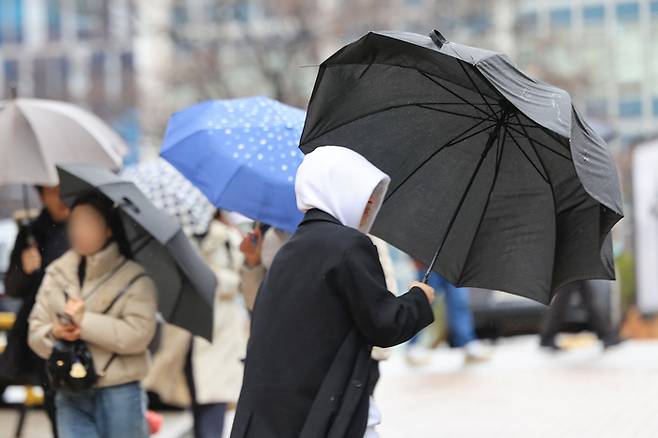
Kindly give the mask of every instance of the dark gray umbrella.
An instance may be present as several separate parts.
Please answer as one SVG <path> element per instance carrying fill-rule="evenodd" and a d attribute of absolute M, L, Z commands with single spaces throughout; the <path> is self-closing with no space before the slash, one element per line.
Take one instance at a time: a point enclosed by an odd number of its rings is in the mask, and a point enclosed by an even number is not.
<path fill-rule="evenodd" d="M 76 165 L 58 166 L 62 197 L 68 201 L 81 194 L 95 190 L 112 200 L 120 210 L 127 236 L 136 259 L 146 270 L 157 286 L 159 299 L 159 309 L 166 320 L 210 340 L 212 336 L 214 294 L 217 282 L 213 273 L 190 243 L 180 226 L 174 220 L 157 209 L 133 183 L 124 180 L 106 169 L 94 166 Z"/>
<path fill-rule="evenodd" d="M 622 215 L 622 202 L 616 170 L 606 144 L 577 113 L 566 91 L 530 78 L 503 55 L 446 41 L 437 30 L 428 37 L 409 33 L 370 33 L 338 51 L 321 65 L 309 107 L 300 148 L 306 153 L 324 144 L 351 147 L 391 176 L 392 182 L 372 232 L 430 266 L 455 285 L 505 290 L 546 303 L 559 286 L 581 278 L 615 278 L 609 232 Z"/>

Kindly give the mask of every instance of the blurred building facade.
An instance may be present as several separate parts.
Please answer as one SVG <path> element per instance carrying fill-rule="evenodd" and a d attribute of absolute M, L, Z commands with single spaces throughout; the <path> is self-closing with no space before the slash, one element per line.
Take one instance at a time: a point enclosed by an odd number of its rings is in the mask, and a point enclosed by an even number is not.
<path fill-rule="evenodd" d="M 151 155 L 156 153 L 170 113 L 200 100 L 265 94 L 301 108 L 306 104 L 317 70 L 313 67 L 342 45 L 374 29 L 392 29 L 426 33 L 437 28 L 450 40 L 501 51 L 507 54 L 532 75 L 569 90 L 578 106 L 591 118 L 609 122 L 619 131 L 622 143 L 657 130 L 658 120 L 658 0 L 472 0 L 459 2 L 439 0 L 1 0 L 0 7 L 0 86 L 8 97 L 10 84 L 17 83 L 19 96 L 61 99 L 85 105 L 115 126 L 131 144 L 150 144 Z"/>
<path fill-rule="evenodd" d="M 168 117 L 171 112 L 200 100 L 265 94 L 292 105 L 304 107 L 308 101 L 319 63 L 341 46 L 372 30 L 400 29 L 426 33 L 437 27 L 459 41 L 491 40 L 493 30 L 497 48 L 511 49 L 510 37 L 513 21 L 509 8 L 490 6 L 499 3 L 482 0 L 463 2 L 440 0 L 162 0 L 156 2 L 141 0 L 136 12 L 139 18 L 136 43 L 137 77 L 140 94 L 140 112 L 146 148 L 151 156 L 156 152 Z M 495 20 L 487 16 L 494 11 Z"/>
<path fill-rule="evenodd" d="M 140 135 L 136 115 L 136 95 L 133 52 L 134 16 L 130 0 L 1 0 L 0 5 L 0 83 L 5 99 L 10 95 L 10 89 L 16 87 L 18 96 L 71 101 L 87 107 L 113 125 L 133 147 L 133 156 L 127 159 L 134 159 Z"/>
<path fill-rule="evenodd" d="M 550 82 L 555 83 L 571 91 L 577 103 L 589 117 L 607 121 L 616 127 L 620 135 L 620 144 L 624 145 L 630 143 L 639 136 L 647 136 L 658 131 L 658 0 L 520 0 L 518 4 L 515 22 L 515 34 L 517 61 L 531 74 L 535 74 Z"/>

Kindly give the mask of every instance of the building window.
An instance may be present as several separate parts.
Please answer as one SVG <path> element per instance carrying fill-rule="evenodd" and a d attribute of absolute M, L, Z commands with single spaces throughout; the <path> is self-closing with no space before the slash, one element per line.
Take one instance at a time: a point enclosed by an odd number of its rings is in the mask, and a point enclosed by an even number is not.
<path fill-rule="evenodd" d="M 583 20 L 586 25 L 599 25 L 603 24 L 605 16 L 605 9 L 604 5 L 592 5 L 588 6 L 585 6 L 583 10 Z"/>
<path fill-rule="evenodd" d="M 67 82 L 69 70 L 68 61 L 62 57 L 50 58 L 35 59 L 34 64 L 34 91 L 35 97 L 40 98 L 65 100 L 68 96 Z"/>
<path fill-rule="evenodd" d="M 234 14 L 234 19 L 241 22 L 246 22 L 249 20 L 250 10 L 249 4 L 239 4 L 235 5 L 233 10 Z"/>
<path fill-rule="evenodd" d="M 636 2 L 630 2 L 626 3 L 621 3 L 616 6 L 616 11 L 617 19 L 621 22 L 634 22 L 639 20 L 639 4 Z"/>
<path fill-rule="evenodd" d="M 650 7 L 651 17 L 654 19 L 658 19 L 658 1 L 653 1 L 650 3 Z"/>
<path fill-rule="evenodd" d="M 133 104 L 135 103 L 136 94 L 135 89 L 135 79 L 134 58 L 132 53 L 122 53 L 120 57 L 122 81 L 122 89 L 123 101 Z"/>
<path fill-rule="evenodd" d="M 608 104 L 607 99 L 603 98 L 594 98 L 587 100 L 585 106 L 586 110 L 586 114 L 590 117 L 597 118 L 606 118 L 608 114 Z"/>
<path fill-rule="evenodd" d="M 658 97 L 654 97 L 652 102 L 653 110 L 653 115 L 657 117 L 658 117 Z"/>
<path fill-rule="evenodd" d="M 490 20 L 488 16 L 484 14 L 473 14 L 465 17 L 464 23 L 468 29 L 472 32 L 476 34 L 483 34 L 487 32 L 491 28 L 491 24 Z"/>
<path fill-rule="evenodd" d="M 520 31 L 527 32 L 532 31 L 536 29 L 538 24 L 538 20 L 537 13 L 533 11 L 524 12 L 519 15 L 516 21 L 515 25 L 516 29 Z"/>
<path fill-rule="evenodd" d="M 620 100 L 619 105 L 619 116 L 622 118 L 638 118 L 642 116 L 642 102 L 640 98 L 625 98 Z"/>
<path fill-rule="evenodd" d="M 550 21 L 552 26 L 559 27 L 567 27 L 571 25 L 571 10 L 567 8 L 561 8 L 557 9 L 550 10 Z"/>
<path fill-rule="evenodd" d="M 11 96 L 11 88 L 18 85 L 19 74 L 18 65 L 18 61 L 12 60 L 8 60 L 3 62 L 3 70 L 5 78 L 4 97 L 7 98 Z"/>
<path fill-rule="evenodd" d="M 101 112 L 107 102 L 105 102 L 105 62 L 106 58 L 105 54 L 101 52 L 98 52 L 93 54 L 90 60 L 90 76 L 89 80 L 90 82 L 88 100 L 92 106 L 92 110 L 96 112 Z"/>
<path fill-rule="evenodd" d="M 23 37 L 23 9 L 22 0 L 2 0 L 0 3 L 0 44 L 7 43 L 17 43 L 22 41 Z"/>
<path fill-rule="evenodd" d="M 188 17 L 187 8 L 185 5 L 178 4 L 174 6 L 172 13 L 172 18 L 174 26 L 181 26 L 185 25 L 188 21 Z"/>
<path fill-rule="evenodd" d="M 103 38 L 107 36 L 108 32 L 108 25 L 109 13 L 106 2 L 102 0 L 77 0 L 77 34 L 80 39 L 86 39 Z"/>
<path fill-rule="evenodd" d="M 48 31 L 48 35 L 50 40 L 56 40 L 60 39 L 61 35 L 61 7 L 58 0 L 47 0 L 47 11 Z"/>

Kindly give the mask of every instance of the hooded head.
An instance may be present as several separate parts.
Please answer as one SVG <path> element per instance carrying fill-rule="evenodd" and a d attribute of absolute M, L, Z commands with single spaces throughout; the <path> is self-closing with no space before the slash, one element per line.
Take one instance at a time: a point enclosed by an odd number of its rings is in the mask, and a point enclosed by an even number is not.
<path fill-rule="evenodd" d="M 330 214 L 344 225 L 368 234 L 372 226 L 381 206 L 390 181 L 389 177 L 358 153 L 348 148 L 335 146 L 323 146 L 306 155 L 297 172 L 295 187 L 298 208 L 303 212 L 316 208 Z"/>

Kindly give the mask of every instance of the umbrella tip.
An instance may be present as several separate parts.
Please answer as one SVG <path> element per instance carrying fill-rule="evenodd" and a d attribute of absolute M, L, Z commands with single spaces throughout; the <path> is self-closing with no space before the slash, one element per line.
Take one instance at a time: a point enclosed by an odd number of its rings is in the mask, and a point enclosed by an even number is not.
<path fill-rule="evenodd" d="M 435 28 L 429 35 L 433 42 L 437 45 L 439 49 L 443 47 L 444 44 L 448 43 L 447 39 L 437 30 Z"/>

